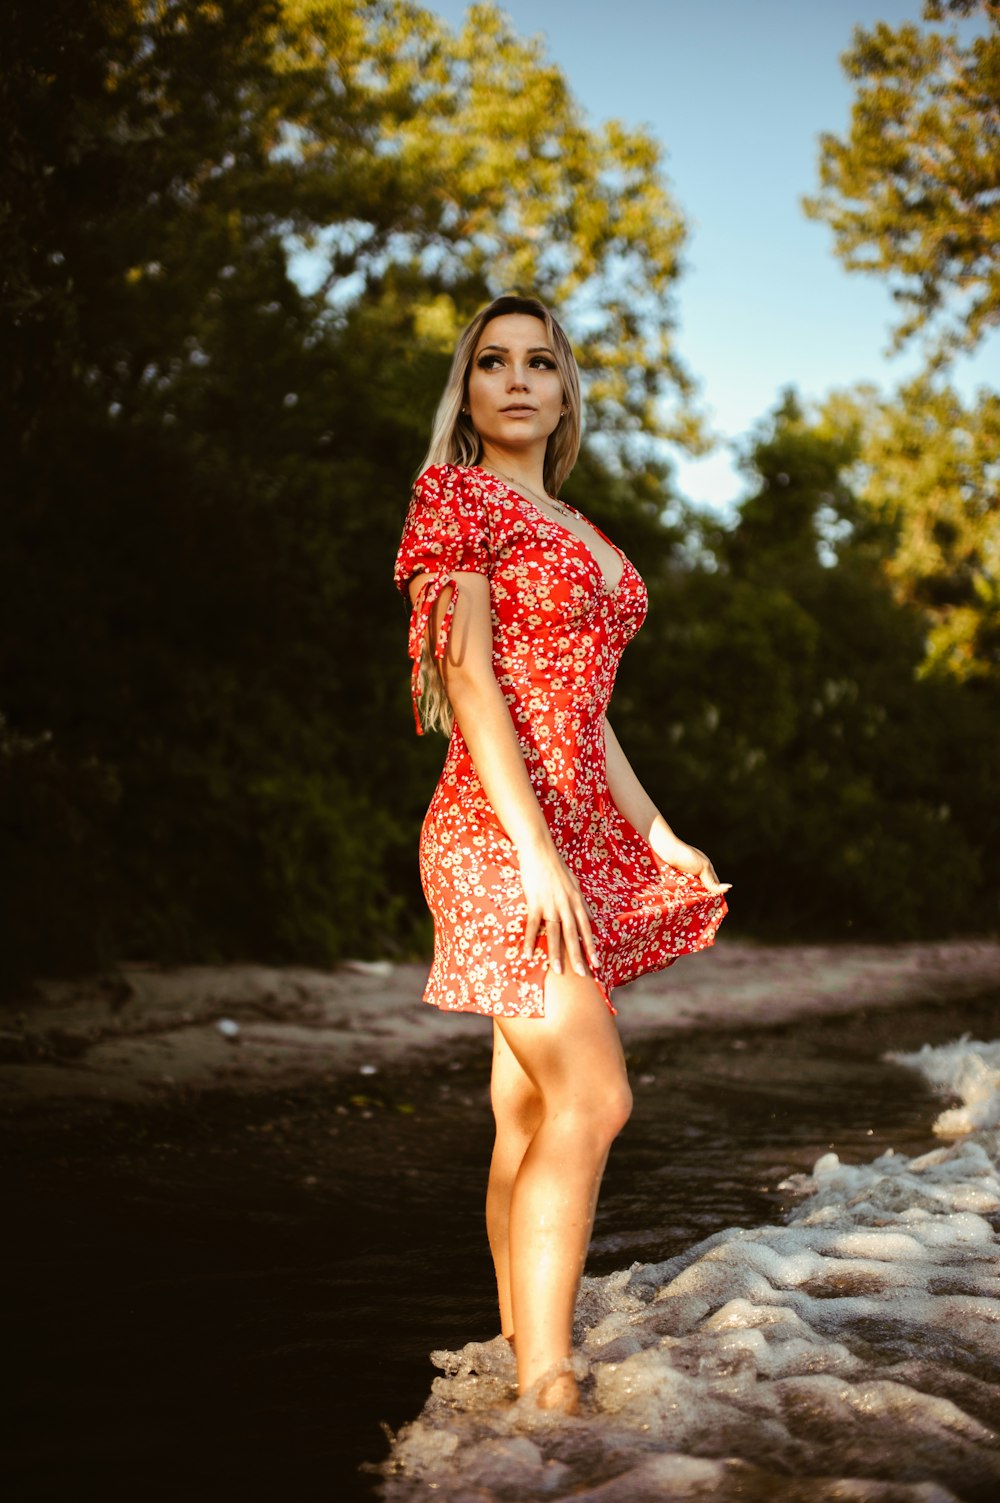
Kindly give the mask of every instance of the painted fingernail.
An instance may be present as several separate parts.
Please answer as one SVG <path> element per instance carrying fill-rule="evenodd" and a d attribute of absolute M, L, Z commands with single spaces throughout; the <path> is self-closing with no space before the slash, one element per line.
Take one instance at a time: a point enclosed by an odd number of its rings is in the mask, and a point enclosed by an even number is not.
<path fill-rule="evenodd" d="M 578 974 L 583 977 L 586 977 L 588 973 L 584 964 L 581 962 L 576 964 L 575 969 Z"/>

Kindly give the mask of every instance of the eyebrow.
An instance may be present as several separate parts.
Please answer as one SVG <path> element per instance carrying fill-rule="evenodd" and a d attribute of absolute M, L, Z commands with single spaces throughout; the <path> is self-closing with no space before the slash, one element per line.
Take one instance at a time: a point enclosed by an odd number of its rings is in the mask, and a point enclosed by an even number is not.
<path fill-rule="evenodd" d="M 490 351 L 496 351 L 502 353 L 510 353 L 509 347 L 491 343 L 483 347 L 479 352 L 480 354 Z M 534 346 L 527 349 L 527 354 L 541 353 L 554 354 L 550 347 L 546 346 Z"/>

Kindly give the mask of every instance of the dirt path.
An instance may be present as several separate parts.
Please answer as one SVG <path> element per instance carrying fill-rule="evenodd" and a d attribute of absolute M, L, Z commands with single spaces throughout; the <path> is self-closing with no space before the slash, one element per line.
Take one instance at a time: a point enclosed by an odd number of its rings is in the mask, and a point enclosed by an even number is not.
<path fill-rule="evenodd" d="M 460 1039 L 483 1037 L 483 1018 L 442 1014 L 420 1002 L 426 967 L 353 961 L 333 972 L 248 965 L 172 968 L 132 965 L 109 977 L 82 983 L 41 983 L 32 995 L 5 1010 L 0 1037 L 0 1096 L 9 1112 L 78 1101 L 143 1101 L 178 1091 L 229 1089 L 247 1091 L 292 1086 L 302 1080 L 358 1072 Z M 801 1016 L 971 996 L 1000 988 L 1000 943 L 987 941 L 893 945 L 767 946 L 724 940 L 713 949 L 618 991 L 614 996 L 625 1038 L 653 1029 L 714 1026 L 751 1028 Z"/>

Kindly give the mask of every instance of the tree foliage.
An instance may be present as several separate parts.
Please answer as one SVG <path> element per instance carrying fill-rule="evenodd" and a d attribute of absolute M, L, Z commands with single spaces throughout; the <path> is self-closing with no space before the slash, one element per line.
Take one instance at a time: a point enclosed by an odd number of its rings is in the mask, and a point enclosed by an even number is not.
<path fill-rule="evenodd" d="M 31 969 L 126 953 L 178 958 L 255 952 L 279 958 L 333 959 L 348 946 L 405 947 L 417 912 L 413 838 L 440 749 L 413 741 L 406 713 L 404 611 L 388 580 L 403 513 L 456 327 L 493 291 L 524 278 L 577 321 L 582 353 L 595 369 L 611 345 L 618 361 L 591 389 L 606 426 L 626 434 L 661 427 L 670 390 L 682 425 L 684 375 L 673 357 L 671 299 L 683 229 L 650 138 L 615 127 L 590 131 L 559 74 L 490 7 L 479 6 L 457 38 L 421 8 L 395 0 L 67 0 L 40 7 L 16 1 L 7 11 L 3 180 L 0 411 L 6 460 L 0 635 L 7 730 L 0 751 L 7 905 L 36 914 L 3 964 Z M 46 868 L 81 873 L 80 921 L 44 913 Z"/>
<path fill-rule="evenodd" d="M 747 447 L 745 462 L 751 488 L 731 529 L 703 521 L 701 567 L 674 566 L 652 584 L 651 622 L 627 653 L 612 715 L 645 783 L 681 828 L 704 844 L 734 887 L 735 926 L 778 937 L 914 937 L 994 926 L 1000 916 L 1000 868 L 996 859 L 1000 778 L 993 749 L 1000 699 L 994 684 L 971 690 L 949 677 L 919 677 L 925 634 L 921 612 L 892 598 L 884 573 L 885 534 L 853 487 L 864 433 L 856 405 L 841 398 L 810 414 L 790 392 Z"/>
<path fill-rule="evenodd" d="M 917 608 L 926 622 L 927 641 L 924 671 L 949 674 L 960 680 L 1000 680 L 1000 396 L 983 390 L 973 406 L 966 406 L 954 391 L 923 379 L 908 384 L 891 400 L 873 400 L 871 394 L 858 398 L 857 419 L 861 434 L 859 495 L 872 523 L 883 529 L 886 573 L 899 600 Z"/>
<path fill-rule="evenodd" d="M 898 346 L 924 328 L 937 330 L 937 356 L 975 346 L 1000 319 L 1000 6 L 993 0 L 929 0 L 923 7 L 924 28 L 910 22 L 894 28 L 882 21 L 870 30 L 857 28 L 843 64 L 857 86 L 849 132 L 844 140 L 827 133 L 821 138 L 820 194 L 805 201 L 808 214 L 826 221 L 833 230 L 836 252 L 848 269 L 885 275 L 906 312 L 894 335 Z M 973 23 L 964 33 L 947 21 L 957 16 Z"/>
<path fill-rule="evenodd" d="M 789 406 L 750 455 L 755 488 L 731 534 L 687 515 L 647 437 L 698 438 L 672 328 L 684 228 L 650 137 L 615 124 L 591 129 L 538 43 L 521 40 L 492 6 L 476 6 L 459 35 L 405 0 L 13 0 L 6 13 L 0 172 L 0 411 L 5 457 L 0 564 L 0 897 L 15 936 L 0 956 L 0 978 L 137 957 L 210 960 L 240 956 L 324 963 L 357 950 L 409 954 L 427 935 L 416 870 L 416 834 L 444 748 L 411 734 L 403 604 L 389 581 L 406 503 L 457 328 L 492 292 L 529 283 L 564 313 L 588 377 L 590 415 L 606 441 L 586 447 L 567 493 L 622 540 L 651 584 L 651 620 L 626 659 L 615 722 L 666 809 L 690 811 L 689 833 L 733 862 L 759 928 L 842 932 L 847 910 L 867 933 L 978 923 L 921 870 L 904 905 L 888 903 L 892 855 L 911 834 L 917 850 L 972 869 L 980 859 L 965 812 L 990 781 L 972 766 L 988 684 L 913 684 L 923 621 L 887 591 L 874 529 L 860 554 L 842 553 L 844 529 L 861 538 L 849 474 L 854 415 L 827 433 Z M 854 831 L 840 874 L 810 887 L 827 840 Z M 894 794 L 882 729 L 898 721 L 907 785 Z M 947 819 L 933 814 L 949 767 L 963 784 Z M 934 727 L 964 727 L 958 751 Z M 869 832 L 887 819 L 885 846 Z"/>

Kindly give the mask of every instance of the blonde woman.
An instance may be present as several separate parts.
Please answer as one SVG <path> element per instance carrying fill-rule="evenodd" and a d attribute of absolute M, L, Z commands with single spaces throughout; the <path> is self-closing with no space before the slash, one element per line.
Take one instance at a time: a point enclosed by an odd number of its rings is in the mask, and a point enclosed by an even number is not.
<path fill-rule="evenodd" d="M 422 828 L 420 873 L 435 925 L 435 952 L 424 1000 L 443 1009 L 481 1013 L 494 1019 L 492 1099 L 497 1131 L 487 1194 L 487 1230 L 497 1277 L 501 1329 L 515 1348 L 519 1387 L 543 1407 L 575 1411 L 579 1396 L 570 1363 L 573 1312 L 608 1150 L 630 1114 L 631 1098 L 611 989 L 710 944 L 728 908 L 709 857 L 674 834 L 637 779 L 606 717 L 620 655 L 646 616 L 647 594 L 637 570 L 604 534 L 558 496 L 580 449 L 581 406 L 578 370 L 565 333 L 535 298 L 505 295 L 477 314 L 459 341 L 424 465 L 414 491 L 395 568 L 395 582 L 413 601 L 410 639 L 417 724 L 451 732 L 446 761 Z"/>

